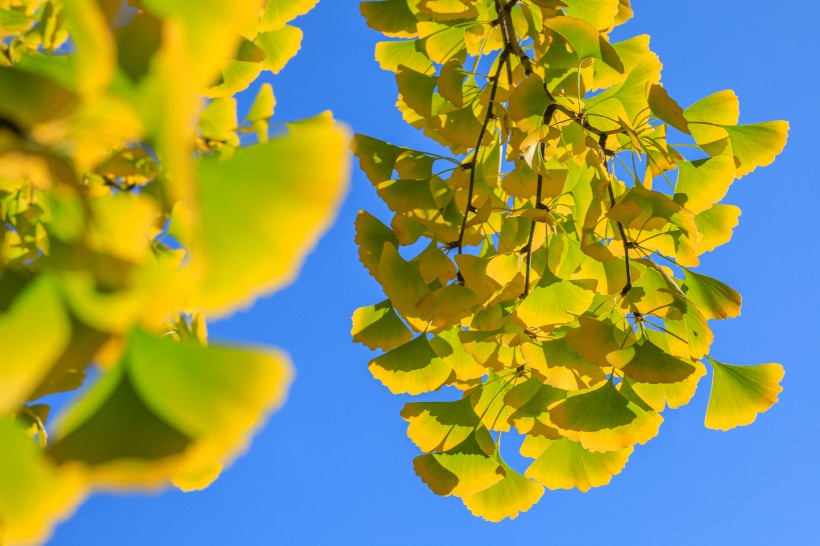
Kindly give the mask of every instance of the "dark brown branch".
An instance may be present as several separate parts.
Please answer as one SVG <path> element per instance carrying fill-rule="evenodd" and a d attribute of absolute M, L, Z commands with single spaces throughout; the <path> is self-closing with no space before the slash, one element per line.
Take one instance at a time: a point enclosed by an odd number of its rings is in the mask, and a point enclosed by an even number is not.
<path fill-rule="evenodd" d="M 632 284 L 629 253 L 630 242 L 628 241 L 624 226 L 621 222 L 616 221 L 617 226 L 622 242 L 624 251 L 626 276 L 626 284 L 620 292 L 621 296 L 626 296 L 632 288 Z M 609 168 L 608 157 L 615 154 L 606 147 L 607 134 L 602 134 L 599 138 L 599 145 L 603 160 L 605 173 L 609 176 Z M 610 211 L 616 204 L 616 200 L 612 186 L 611 180 L 607 179 L 607 184 L 608 192 L 610 199 Z"/>
<path fill-rule="evenodd" d="M 475 212 L 472 204 L 479 153 L 490 122 L 494 116 L 494 106 L 500 80 L 500 77 L 505 65 L 508 61 L 510 52 L 508 48 L 505 48 L 499 57 L 498 64 L 495 74 L 491 78 L 492 84 L 488 107 L 477 142 L 473 156 L 469 164 L 470 172 L 470 176 L 467 202 L 459 235 L 457 242 L 458 254 L 462 254 L 463 244 L 463 239 L 466 231 L 467 223 L 470 212 Z"/>

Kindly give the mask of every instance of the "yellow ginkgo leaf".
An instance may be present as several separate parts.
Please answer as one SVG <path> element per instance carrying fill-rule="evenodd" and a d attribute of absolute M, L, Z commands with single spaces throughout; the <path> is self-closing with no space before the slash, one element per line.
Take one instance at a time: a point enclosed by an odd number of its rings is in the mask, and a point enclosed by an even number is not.
<path fill-rule="evenodd" d="M 407 431 L 408 436 L 423 452 L 442 451 L 448 451 L 464 441 L 471 435 L 475 435 L 475 440 L 482 446 L 492 445 L 492 439 L 486 429 L 480 425 L 480 418 L 475 412 L 469 398 L 465 397 L 460 400 L 451 402 L 412 402 L 405 405 L 401 412 L 401 416 L 409 423 Z"/>
<path fill-rule="evenodd" d="M 279 29 L 273 31 L 260 33 L 255 39 L 254 44 L 264 52 L 264 58 L 261 62 L 262 67 L 276 74 L 282 70 L 291 58 L 297 54 L 301 46 L 302 32 L 299 28 L 287 25 Z"/>
<path fill-rule="evenodd" d="M 684 273 L 684 279 L 682 288 L 688 299 L 693 302 L 706 319 L 719 319 L 734 318 L 740 315 L 741 305 L 742 300 L 740 294 L 729 286 L 716 279 L 686 269 Z"/>
<path fill-rule="evenodd" d="M 396 314 L 389 300 L 386 300 L 376 305 L 358 308 L 354 313 L 352 318 L 353 324 L 351 332 L 354 341 L 362 343 L 371 349 L 379 349 L 388 351 L 406 343 L 412 339 L 412 333 Z"/>
<path fill-rule="evenodd" d="M 2 517 L 0 524 L 0 542 L 12 544 L 33 544 L 44 543 L 50 535 L 54 525 L 68 516 L 85 495 L 85 488 L 78 473 L 65 469 L 57 469 L 46 459 L 38 448 L 9 417 L 0 418 L 0 445 L 4 446 L 0 452 L 0 513 Z"/>
<path fill-rule="evenodd" d="M 758 414 L 766 411 L 778 401 L 778 395 L 782 390 L 780 384 L 785 374 L 783 367 L 775 363 L 750 366 L 740 366 L 725 364 L 708 358 L 714 373 L 711 393 L 704 423 L 707 428 L 725 431 L 735 427 L 748 425 L 754 422 Z"/>
<path fill-rule="evenodd" d="M 345 132 L 327 116 L 292 126 L 288 135 L 240 150 L 230 159 L 204 158 L 199 164 L 201 222 L 199 234 L 195 241 L 191 267 L 203 276 L 195 303 L 210 316 L 222 316 L 247 305 L 261 294 L 268 293 L 292 281 L 307 253 L 332 220 L 345 189 L 348 170 Z M 316 148 L 321 148 L 323 160 L 319 162 L 309 159 Z M 265 248 L 264 256 L 256 251 Z"/>
<path fill-rule="evenodd" d="M 742 177 L 752 172 L 756 168 L 770 165 L 785 146 L 788 136 L 789 124 L 785 121 L 773 121 L 755 124 L 730 126 L 724 126 L 723 129 L 728 133 L 732 148 L 732 153 L 737 162 L 737 176 Z"/>
<path fill-rule="evenodd" d="M 674 201 L 696 214 L 708 209 L 724 197 L 735 178 L 735 166 L 733 158 L 726 156 L 715 157 L 691 162 L 678 162 L 679 174 L 675 188 Z"/>
<path fill-rule="evenodd" d="M 582 288 L 573 282 L 562 280 L 549 274 L 542 277 L 537 286 L 533 287 L 516 311 L 516 315 L 527 327 L 544 328 L 549 326 L 569 323 L 575 320 L 576 316 L 581 314 L 588 309 L 594 298 L 594 292 Z"/>
<path fill-rule="evenodd" d="M 298 17 L 307 13 L 317 4 L 319 0 L 267 0 L 260 22 L 260 32 L 273 31 L 281 28 L 287 23 Z"/>
<path fill-rule="evenodd" d="M 534 479 L 549 489 L 570 489 L 577 488 L 584 493 L 593 487 L 599 487 L 609 484 L 613 476 L 621 472 L 633 450 L 633 447 L 607 452 L 592 452 L 586 449 L 579 443 L 563 438 L 556 440 L 543 440 L 539 439 L 545 448 L 528 468 L 524 474 L 528 477 Z"/>
<path fill-rule="evenodd" d="M 462 500 L 467 508 L 475 515 L 490 521 L 497 522 L 506 518 L 515 519 L 519 513 L 529 510 L 543 496 L 543 487 L 533 480 L 527 478 L 508 466 L 499 458 L 498 460 L 504 475 L 500 481 L 486 489 L 472 495 L 463 497 Z"/>
<path fill-rule="evenodd" d="M 472 433 L 464 441 L 444 452 L 426 454 L 415 458 L 413 464 L 416 473 L 433 492 L 443 496 L 454 495 L 460 497 L 471 495 L 488 488 L 505 478 L 505 474 L 497 460 L 486 453 L 485 449 L 494 446 L 490 440 L 489 446 L 482 445 Z"/>
<path fill-rule="evenodd" d="M 431 347 L 426 335 L 422 334 L 410 341 L 372 360 L 368 366 L 372 375 L 390 389 L 393 394 L 404 393 L 415 395 L 439 389 L 448 379 L 452 371 L 438 356 Z"/>

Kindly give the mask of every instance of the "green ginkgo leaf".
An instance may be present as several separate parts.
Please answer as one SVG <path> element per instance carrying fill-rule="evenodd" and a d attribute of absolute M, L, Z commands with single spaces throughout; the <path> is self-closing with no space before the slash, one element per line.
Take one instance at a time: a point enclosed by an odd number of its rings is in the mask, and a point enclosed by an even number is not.
<path fill-rule="evenodd" d="M 245 447 L 249 436 L 267 414 L 283 402 L 290 380 L 290 364 L 284 355 L 274 352 L 199 345 L 195 342 L 178 342 L 136 330 L 130 337 L 127 350 L 119 364 L 109 372 L 61 418 L 53 435 L 55 440 L 47 451 L 49 457 L 60 464 L 69 463 L 84 466 L 96 482 L 120 486 L 147 488 L 202 468 L 205 464 L 230 462 Z"/>
<path fill-rule="evenodd" d="M 261 62 L 262 67 L 276 74 L 280 72 L 285 66 L 298 52 L 301 46 L 302 32 L 299 28 L 288 25 L 286 25 L 281 28 L 272 31 L 260 33 L 256 38 L 254 43 L 264 54 L 264 58 Z"/>
<path fill-rule="evenodd" d="M 740 315 L 741 305 L 741 298 L 740 294 L 727 285 L 716 279 L 686 269 L 684 273 L 684 279 L 682 288 L 688 298 L 700 311 L 706 319 L 719 319 L 734 318 Z"/>
<path fill-rule="evenodd" d="M 462 381 L 467 381 L 478 379 L 487 374 L 486 368 L 478 363 L 474 357 L 466 351 L 459 335 L 462 330 L 459 326 L 440 332 L 430 339 L 430 345 L 436 353 L 453 371 L 457 380 Z"/>
<path fill-rule="evenodd" d="M 397 248 L 398 242 L 393 231 L 373 216 L 365 211 L 360 211 L 356 219 L 356 232 L 355 241 L 359 249 L 359 258 L 362 263 L 374 277 L 378 278 L 378 268 L 382 253 L 386 243 Z"/>
<path fill-rule="evenodd" d="M 5 414 L 14 410 L 28 399 L 45 379 L 69 344 L 72 332 L 69 316 L 61 300 L 58 285 L 50 275 L 41 275 L 26 285 L 21 294 L 12 301 L 10 306 L 0 314 L 0 346 L 4 347 L 0 363 L 0 413 Z M 37 332 L 36 342 L 28 336 L 33 332 Z"/>
<path fill-rule="evenodd" d="M 729 125 L 722 127 L 728 134 L 732 147 L 732 154 L 737 162 L 737 176 L 742 177 L 752 172 L 755 168 L 770 165 L 778 154 L 783 150 L 787 140 L 789 125 L 786 121 L 773 121 L 755 124 L 731 126 Z"/>
<path fill-rule="evenodd" d="M 417 25 L 418 21 L 408 6 L 407 0 L 383 0 L 379 1 L 360 2 L 360 10 L 369 27 L 379 31 L 388 36 L 402 38 L 410 38 L 417 35 Z"/>
<path fill-rule="evenodd" d="M 666 90 L 659 84 L 652 84 L 649 89 L 648 98 L 648 105 L 653 114 L 676 129 L 686 134 L 690 134 L 687 121 L 684 115 L 684 112 L 680 105 L 671 98 Z"/>
<path fill-rule="evenodd" d="M 643 338 L 632 346 L 609 354 L 607 358 L 612 365 L 619 369 L 627 376 L 637 382 L 654 384 L 663 383 L 677 383 L 683 381 L 695 372 L 695 367 L 691 364 L 669 354 L 650 341 Z"/>
<path fill-rule="evenodd" d="M 570 489 L 577 488 L 584 493 L 593 487 L 599 487 L 609 484 L 613 476 L 621 472 L 633 450 L 633 447 L 607 452 L 590 452 L 579 443 L 563 438 L 555 440 L 550 440 L 539 437 L 527 437 L 525 444 L 539 444 L 540 452 L 536 455 L 536 459 L 527 469 L 525 475 L 537 481 L 549 489 Z M 522 445 L 522 454 L 534 452 L 532 447 Z"/>
<path fill-rule="evenodd" d="M 0 512 L 3 516 L 0 539 L 13 544 L 25 544 L 44 543 L 48 538 L 54 525 L 69 515 L 85 495 L 85 488 L 79 473 L 71 469 L 56 469 L 37 447 L 9 417 L 4 417 L 0 422 L 0 443 L 4 447 L 0 452 Z"/>
<path fill-rule="evenodd" d="M 782 390 L 780 384 L 785 374 L 783 367 L 775 363 L 750 366 L 739 366 L 726 364 L 707 358 L 713 369 L 713 381 L 704 424 L 707 428 L 725 431 L 735 427 L 748 425 L 754 422 L 758 414 L 769 410 L 778 400 L 778 395 Z"/>
<path fill-rule="evenodd" d="M 351 332 L 354 341 L 361 343 L 372 349 L 380 349 L 384 351 L 388 351 L 406 343 L 412 339 L 412 334 L 405 324 L 398 317 L 388 299 L 376 305 L 358 308 L 354 313 L 352 318 L 353 324 Z"/>
<path fill-rule="evenodd" d="M 395 394 L 406 393 L 414 395 L 437 390 L 447 381 L 452 371 L 438 356 L 432 349 L 426 336 L 423 334 L 410 341 L 372 360 L 369 365 L 372 375 L 386 386 Z"/>
<path fill-rule="evenodd" d="M 394 72 L 397 72 L 400 66 L 405 66 L 411 69 L 424 74 L 431 74 L 435 72 L 431 61 L 424 50 L 424 41 L 394 41 L 392 42 L 379 42 L 376 46 L 376 50 L 375 57 L 382 69 Z"/>
<path fill-rule="evenodd" d="M 594 299 L 594 293 L 584 289 L 570 281 L 565 281 L 546 274 L 530 292 L 518 308 L 515 315 L 529 327 L 542 328 L 553 325 L 565 324 L 573 321 L 577 315 L 581 314 L 588 309 Z"/>

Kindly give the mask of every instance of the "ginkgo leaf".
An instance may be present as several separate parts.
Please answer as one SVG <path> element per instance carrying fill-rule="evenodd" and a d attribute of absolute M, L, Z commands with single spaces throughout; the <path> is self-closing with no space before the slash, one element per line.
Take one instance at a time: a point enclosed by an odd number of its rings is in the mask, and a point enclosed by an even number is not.
<path fill-rule="evenodd" d="M 131 335 L 127 349 L 119 365 L 109 372 L 60 419 L 54 434 L 56 440 L 47 450 L 48 456 L 60 464 L 82 465 L 97 482 L 113 485 L 144 488 L 168 481 L 177 475 L 188 476 L 210 462 L 227 463 L 246 448 L 249 434 L 261 424 L 261 420 L 283 402 L 290 380 L 290 364 L 284 355 L 274 352 L 199 345 L 195 342 L 177 342 L 135 330 Z"/>
<path fill-rule="evenodd" d="M 612 382 L 608 381 L 601 386 L 593 389 L 573 393 L 550 409 L 550 418 L 551 422 L 562 429 L 574 431 L 593 432 L 605 429 L 611 429 L 629 424 L 636 419 L 636 414 L 628 408 L 629 401 L 620 394 Z"/>
<path fill-rule="evenodd" d="M 218 98 L 211 101 L 200 116 L 198 124 L 198 129 L 206 139 L 221 141 L 227 141 L 238 127 L 238 123 L 236 111 L 237 106 L 236 100 L 230 97 Z"/>
<path fill-rule="evenodd" d="M 465 397 L 460 400 L 451 402 L 412 402 L 405 405 L 401 412 L 401 416 L 409 423 L 407 431 L 408 436 L 423 452 L 442 451 L 447 451 L 457 446 L 471 436 L 485 449 L 494 444 L 486 428 L 481 426 L 479 417 L 475 412 L 469 398 Z"/>
<path fill-rule="evenodd" d="M 302 32 L 299 28 L 288 25 L 286 25 L 281 28 L 272 31 L 260 33 L 255 39 L 254 44 L 264 52 L 264 58 L 261 62 L 261 66 L 277 75 L 285 66 L 289 60 L 297 54 L 301 46 Z"/>
<path fill-rule="evenodd" d="M 383 247 L 378 267 L 378 277 L 383 285 L 384 291 L 396 310 L 406 317 L 418 317 L 429 320 L 431 315 L 419 312 L 418 305 L 425 297 L 429 296 L 431 292 L 421 275 L 419 263 L 414 261 L 406 261 L 400 256 L 396 247 L 387 241 Z"/>
<path fill-rule="evenodd" d="M 712 156 L 721 155 L 725 152 L 728 138 L 727 133 L 721 126 L 738 124 L 739 116 L 739 102 L 734 92 L 730 90 L 724 90 L 704 98 L 684 110 L 684 114 L 692 135 L 699 146 Z"/>
<path fill-rule="evenodd" d="M 378 266 L 381 259 L 382 252 L 386 244 L 397 247 L 398 241 L 393 231 L 373 216 L 365 211 L 359 211 L 356 220 L 356 232 L 355 241 L 358 246 L 359 258 L 362 263 L 375 278 L 380 278 Z"/>
<path fill-rule="evenodd" d="M 439 389 L 448 379 L 452 371 L 438 356 L 432 349 L 426 336 L 423 334 L 410 341 L 372 360 L 368 366 L 373 376 L 384 384 L 393 394 L 406 393 L 414 395 Z"/>
<path fill-rule="evenodd" d="M 752 172 L 755 168 L 770 165 L 785 146 L 787 139 L 789 127 L 788 121 L 773 121 L 762 123 L 736 126 L 728 125 L 722 128 L 728 133 L 732 146 L 732 153 L 738 163 L 737 176 L 742 177 Z"/>
<path fill-rule="evenodd" d="M 305 255 L 331 220 L 345 189 L 347 171 L 346 134 L 328 118 L 318 118 L 314 121 L 291 125 L 289 135 L 237 151 L 232 158 L 222 161 L 206 157 L 199 164 L 201 225 L 193 267 L 203 267 L 204 274 L 196 302 L 211 316 L 222 316 L 248 304 L 253 298 L 291 282 Z M 276 256 L 277 260 L 259 259 L 251 260 L 259 247 Z M 322 148 L 323 162 L 311 161 L 308 156 L 317 145 Z M 287 230 L 280 229 L 282 225 L 293 226 Z"/>
<path fill-rule="evenodd" d="M 706 368 L 701 362 L 693 362 L 696 371 L 680 382 L 674 383 L 641 383 L 627 379 L 632 390 L 650 407 L 657 412 L 663 411 L 667 406 L 673 410 L 689 403 L 696 392 L 700 379 L 706 375 Z"/>
<path fill-rule="evenodd" d="M 410 9 L 406 0 L 385 0 L 381 1 L 368 1 L 360 3 L 360 10 L 369 27 L 391 37 L 409 38 L 417 35 L 417 26 L 418 20 Z"/>
<path fill-rule="evenodd" d="M 567 6 L 566 11 L 567 15 L 586 21 L 595 28 L 599 30 L 607 30 L 612 28 L 619 13 L 619 0 L 561 0 Z"/>
<path fill-rule="evenodd" d="M 13 544 L 27 544 L 44 543 L 48 538 L 55 524 L 68 516 L 85 495 L 85 488 L 79 474 L 71 470 L 55 469 L 37 447 L 10 418 L 4 417 L 0 422 L 0 443 L 4 447 L 0 452 L 0 513 L 2 517 L 0 528 L 0 540 Z"/>
<path fill-rule="evenodd" d="M 0 415 L 14 410 L 26 400 L 44 380 L 68 345 L 72 333 L 69 318 L 61 300 L 59 290 L 54 278 L 47 275 L 41 275 L 25 286 L 23 290 L 0 315 L 0 344 L 3 348 L 3 356 L 0 362 Z M 36 332 L 36 341 L 28 337 Z"/>
<path fill-rule="evenodd" d="M 389 351 L 412 340 L 412 334 L 395 312 L 389 300 L 386 300 L 376 305 L 358 308 L 354 313 L 352 318 L 353 324 L 351 332 L 354 341 L 361 343 L 371 349 L 380 349 L 384 351 Z"/>
<path fill-rule="evenodd" d="M 319 0 L 268 0 L 265 5 L 265 8 L 260 21 L 260 32 L 273 31 L 283 27 L 287 23 L 299 16 L 306 14 L 317 4 Z"/>
<path fill-rule="evenodd" d="M 695 216 L 694 220 L 697 227 L 697 231 L 700 236 L 698 243 L 698 254 L 711 251 L 717 247 L 726 243 L 730 240 L 734 229 L 739 223 L 740 209 L 734 205 L 716 204 Z"/>
<path fill-rule="evenodd" d="M 732 157 L 722 156 L 688 162 L 678 162 L 679 174 L 675 188 L 674 201 L 696 214 L 708 209 L 724 197 L 735 178 L 735 166 Z"/>
<path fill-rule="evenodd" d="M 658 84 L 652 84 L 649 89 L 648 98 L 648 104 L 653 114 L 676 129 L 686 134 L 690 133 L 683 109 L 669 96 L 667 91 L 663 87 Z"/>
<path fill-rule="evenodd" d="M 476 389 L 472 394 L 470 398 L 474 410 L 487 429 L 505 432 L 510 430 L 509 419 L 517 409 L 505 401 L 506 395 L 518 384 L 525 381 L 516 374 L 512 376 L 501 376 L 494 374 L 490 374 L 486 382 Z"/>
<path fill-rule="evenodd" d="M 585 449 L 580 443 L 562 438 L 557 440 L 540 440 L 544 449 L 526 471 L 525 475 L 537 481 L 549 489 L 570 489 L 577 488 L 584 493 L 593 487 L 599 487 L 609 484 L 613 476 L 621 472 L 633 450 L 633 447 L 607 452 L 592 452 Z M 525 443 L 533 438 L 528 437 Z"/>
<path fill-rule="evenodd" d="M 683 381 L 695 372 L 695 367 L 691 364 L 669 354 L 650 341 L 643 338 L 635 344 L 627 348 L 611 353 L 607 357 L 608 361 L 630 378 L 638 382 L 655 384 L 660 383 L 677 383 Z"/>
<path fill-rule="evenodd" d="M 440 332 L 430 339 L 430 345 L 436 353 L 453 371 L 457 380 L 466 381 L 477 379 L 487 374 L 486 368 L 478 363 L 473 356 L 466 351 L 459 336 L 459 332 L 462 331 L 460 327 L 456 327 Z"/>
<path fill-rule="evenodd" d="M 720 319 L 733 318 L 740 315 L 741 305 L 741 298 L 740 294 L 727 285 L 713 278 L 686 269 L 684 273 L 684 279 L 682 288 L 687 298 L 694 303 L 706 319 Z"/>
<path fill-rule="evenodd" d="M 544 276 L 530 292 L 518 308 L 515 315 L 528 326 L 541 328 L 551 325 L 563 324 L 571 322 L 579 315 L 588 309 L 594 298 L 593 292 L 584 289 L 569 281 L 564 281 L 554 277 Z"/>
<path fill-rule="evenodd" d="M 525 477 L 508 466 L 499 458 L 498 460 L 504 475 L 499 482 L 479 492 L 462 498 L 465 505 L 473 514 L 489 521 L 497 522 L 506 518 L 515 519 L 519 513 L 529 510 L 543 496 L 543 487 L 534 481 Z"/>
<path fill-rule="evenodd" d="M 379 42 L 376 46 L 375 58 L 379 63 L 382 69 L 390 71 L 397 72 L 400 66 L 405 66 L 411 69 L 424 74 L 432 74 L 434 70 L 433 65 L 426 53 L 423 50 L 424 45 L 422 41 L 395 41 L 393 42 Z"/>
<path fill-rule="evenodd" d="M 472 495 L 496 484 L 505 478 L 505 471 L 496 459 L 487 454 L 473 433 L 456 446 L 440 453 L 431 453 L 416 457 L 413 462 L 415 472 L 434 493 L 444 496 L 453 495 L 461 497 Z"/>
<path fill-rule="evenodd" d="M 739 366 L 726 364 L 707 358 L 713 369 L 713 381 L 704 424 L 707 428 L 725 431 L 735 427 L 748 425 L 754 422 L 758 414 L 769 410 L 778 400 L 778 395 L 782 390 L 780 383 L 786 373 L 780 364 L 766 364 L 751 366 Z"/>
<path fill-rule="evenodd" d="M 605 375 L 601 368 L 588 360 L 572 347 L 566 339 L 558 339 L 534 343 L 529 343 L 521 345 L 521 352 L 527 365 L 543 376 L 545 383 L 553 387 L 565 390 L 577 390 L 589 384 L 596 384 L 605 379 Z"/>

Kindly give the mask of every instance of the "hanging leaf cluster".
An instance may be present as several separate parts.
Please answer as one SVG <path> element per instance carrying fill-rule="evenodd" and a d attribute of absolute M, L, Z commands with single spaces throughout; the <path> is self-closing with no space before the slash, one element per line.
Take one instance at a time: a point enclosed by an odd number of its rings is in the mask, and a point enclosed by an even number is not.
<path fill-rule="evenodd" d="M 301 31 L 287 22 L 312 9 L 317 0 L 251 0 L 190 2 L 159 0 L 0 0 L 0 447 L 0 544 L 37 543 L 94 488 L 154 489 L 172 483 L 185 490 L 205 487 L 247 446 L 251 434 L 284 399 L 292 375 L 289 359 L 279 351 L 207 344 L 206 319 L 225 316 L 294 280 L 303 258 L 332 219 L 344 192 L 348 166 L 346 133 L 327 114 L 282 127 L 269 139 L 275 99 L 270 85 L 263 85 L 248 112 L 238 113 L 235 94 L 244 90 L 264 71 L 277 73 L 300 48 Z M 76 401 L 52 423 L 50 394 L 78 391 Z"/>
<path fill-rule="evenodd" d="M 624 467 L 636 444 L 643 444 L 658 434 L 663 410 L 688 404 L 708 366 L 714 371 L 705 426 L 723 430 L 751 423 L 776 402 L 784 369 L 780 365 L 734 366 L 710 358 L 711 321 L 739 316 L 741 296 L 725 283 L 695 271 L 700 256 L 729 241 L 741 210 L 722 201 L 733 181 L 771 163 L 786 143 L 788 124 L 782 121 L 740 125 L 738 101 L 733 91 L 720 91 L 684 109 L 661 86 L 661 63 L 644 35 L 613 43 L 609 33 L 632 16 L 629 0 L 379 0 L 360 4 L 368 25 L 393 39 L 377 44 L 375 57 L 383 69 L 394 72 L 399 93 L 397 105 L 405 120 L 450 153 L 434 154 L 402 147 L 357 134 L 352 145 L 361 167 L 393 215 L 388 225 L 363 210 L 355 221 L 360 260 L 382 287 L 387 299 L 354 312 L 353 339 L 383 353 L 369 363 L 370 372 L 394 394 L 418 395 L 444 389 L 435 401 L 409 402 L 402 411 L 410 439 L 424 452 L 413 461 L 416 473 L 436 494 L 458 496 L 472 513 L 492 521 L 515 517 L 538 501 L 544 488 L 585 490 L 608 484 Z M 520 454 L 534 461 L 520 472 L 504 462 L 500 448 L 502 434 L 512 431 L 525 436 Z"/>

